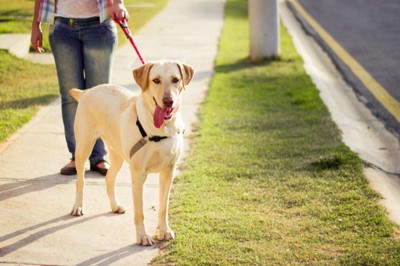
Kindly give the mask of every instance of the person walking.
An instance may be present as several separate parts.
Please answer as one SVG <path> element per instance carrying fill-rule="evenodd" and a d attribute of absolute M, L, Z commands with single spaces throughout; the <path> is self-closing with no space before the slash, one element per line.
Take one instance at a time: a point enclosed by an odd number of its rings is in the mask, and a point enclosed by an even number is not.
<path fill-rule="evenodd" d="M 62 168 L 60 173 L 64 175 L 75 175 L 76 171 L 74 158 L 75 150 L 74 122 L 77 103 L 69 94 L 69 89 L 76 88 L 84 90 L 97 85 L 110 82 L 112 61 L 117 45 L 117 31 L 116 26 L 110 15 L 111 10 L 119 20 L 130 18 L 122 0 L 114 0 L 110 7 L 107 0 L 35 0 L 34 13 L 32 27 L 31 42 L 34 49 L 39 53 L 43 53 L 41 23 L 50 23 L 49 40 L 55 61 L 61 98 L 62 116 L 64 127 L 64 131 L 68 149 L 72 156 L 71 161 Z M 106 176 L 109 165 L 104 159 L 106 153 L 105 146 L 102 140 L 98 138 L 89 158 L 91 170 Z"/>

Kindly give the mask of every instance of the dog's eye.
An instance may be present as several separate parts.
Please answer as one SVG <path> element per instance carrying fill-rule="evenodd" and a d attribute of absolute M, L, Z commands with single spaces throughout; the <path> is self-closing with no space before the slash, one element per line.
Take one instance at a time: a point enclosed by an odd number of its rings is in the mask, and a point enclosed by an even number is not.
<path fill-rule="evenodd" d="M 172 83 L 178 83 L 179 81 L 179 79 L 175 77 L 172 79 Z"/>
<path fill-rule="evenodd" d="M 160 84 L 161 83 L 160 79 L 156 78 L 152 80 L 155 84 Z"/>

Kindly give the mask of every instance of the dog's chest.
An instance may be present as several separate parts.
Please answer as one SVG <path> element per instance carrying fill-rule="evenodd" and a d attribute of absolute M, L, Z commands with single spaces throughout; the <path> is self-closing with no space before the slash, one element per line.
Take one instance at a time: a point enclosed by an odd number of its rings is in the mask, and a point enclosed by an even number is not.
<path fill-rule="evenodd" d="M 160 172 L 163 168 L 175 165 L 179 158 L 181 154 L 183 146 L 182 143 L 184 142 L 180 136 L 178 137 L 170 138 L 163 140 L 159 142 L 148 142 L 144 148 L 143 153 L 143 161 L 146 172 Z"/>

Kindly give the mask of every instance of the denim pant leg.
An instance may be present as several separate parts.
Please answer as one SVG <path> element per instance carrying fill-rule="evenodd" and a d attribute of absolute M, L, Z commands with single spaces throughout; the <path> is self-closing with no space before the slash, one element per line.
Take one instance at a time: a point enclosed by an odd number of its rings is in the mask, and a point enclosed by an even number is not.
<path fill-rule="evenodd" d="M 83 54 L 85 74 L 85 84 L 86 88 L 91 88 L 98 85 L 110 82 L 111 76 L 111 71 L 114 52 L 117 46 L 117 30 L 114 23 L 110 18 L 101 24 L 91 27 L 86 28 L 81 30 L 81 36 L 83 44 Z M 90 157 L 91 163 L 95 163 L 103 159 L 104 155 L 106 154 L 103 141 L 101 139 L 97 140 Z"/>
<path fill-rule="evenodd" d="M 74 158 L 75 150 L 74 122 L 77 105 L 76 99 L 69 95 L 69 90 L 73 88 L 84 89 L 85 87 L 85 82 L 83 72 L 83 51 L 81 43 L 79 39 L 79 32 L 75 30 L 70 29 L 56 20 L 54 25 L 51 27 L 49 37 L 50 43 L 55 60 L 61 97 L 62 116 L 66 141 L 68 149 L 72 156 Z"/>
<path fill-rule="evenodd" d="M 58 78 L 62 103 L 62 114 L 66 139 L 69 152 L 70 152 L 74 158 L 75 151 L 74 122 L 77 107 L 77 103 L 69 94 L 69 90 L 73 88 L 86 89 L 104 83 L 109 83 L 110 79 L 111 65 L 113 54 L 117 45 L 116 28 L 114 23 L 109 20 L 101 24 L 97 23 L 78 22 L 72 29 L 66 23 L 56 19 L 54 24 L 50 30 L 49 38 L 56 64 Z M 95 163 L 103 159 L 106 152 L 103 141 L 97 140 L 90 157 L 91 163 Z"/>

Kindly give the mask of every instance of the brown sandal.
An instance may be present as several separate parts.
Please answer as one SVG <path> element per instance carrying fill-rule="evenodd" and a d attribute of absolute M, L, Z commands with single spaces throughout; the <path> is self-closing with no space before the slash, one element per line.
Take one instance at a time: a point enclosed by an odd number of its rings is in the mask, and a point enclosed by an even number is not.
<path fill-rule="evenodd" d="M 76 161 L 74 160 L 76 159 L 72 158 L 70 163 L 69 163 L 66 165 L 60 170 L 60 174 L 63 175 L 75 175 L 77 174 L 76 167 L 72 167 L 68 166 L 72 161 Z"/>
<path fill-rule="evenodd" d="M 102 168 L 98 167 L 98 164 L 103 163 L 105 163 L 110 164 L 106 161 L 104 160 L 100 160 L 95 163 L 90 165 L 90 170 L 93 171 L 97 172 L 104 176 L 106 176 L 107 172 L 108 172 L 108 168 Z"/>

